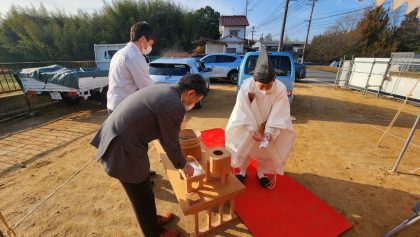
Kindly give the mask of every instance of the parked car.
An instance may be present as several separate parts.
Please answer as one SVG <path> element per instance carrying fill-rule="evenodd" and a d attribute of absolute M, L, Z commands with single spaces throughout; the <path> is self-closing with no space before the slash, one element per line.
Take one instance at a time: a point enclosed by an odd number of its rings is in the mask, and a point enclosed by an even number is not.
<path fill-rule="evenodd" d="M 210 54 L 200 59 L 205 65 L 206 68 L 211 68 L 213 72 L 209 73 L 210 78 L 225 78 L 229 80 L 233 83 L 236 84 L 238 80 L 238 69 L 242 60 L 243 56 L 235 54 Z"/>
<path fill-rule="evenodd" d="M 286 52 L 268 52 L 268 54 L 276 72 L 276 79 L 282 82 L 286 86 L 289 103 L 290 104 L 292 103 L 293 97 L 294 79 L 296 71 L 294 62 L 293 58 L 291 54 Z M 253 74 L 257 61 L 260 52 L 248 52 L 245 56 L 240 66 L 239 71 L 238 90 L 239 90 L 244 81 L 249 79 L 253 77 Z"/>
<path fill-rule="evenodd" d="M 195 54 L 197 55 L 192 55 L 191 57 L 199 60 L 200 59 L 207 55 L 208 54 Z"/>
<path fill-rule="evenodd" d="M 190 74 L 197 73 L 202 75 L 206 82 L 208 92 L 210 89 L 210 79 L 207 74 L 212 70 L 206 68 L 203 63 L 193 58 L 160 58 L 155 60 L 149 64 L 149 72 L 152 80 L 156 83 L 178 83 L 179 79 L 186 74 Z M 195 108 L 202 108 L 202 100 L 197 104 L 196 104 Z"/>
<path fill-rule="evenodd" d="M 296 73 L 295 74 L 295 81 L 299 81 L 301 79 L 306 77 L 306 66 L 307 65 L 296 62 L 294 62 L 295 66 Z"/>

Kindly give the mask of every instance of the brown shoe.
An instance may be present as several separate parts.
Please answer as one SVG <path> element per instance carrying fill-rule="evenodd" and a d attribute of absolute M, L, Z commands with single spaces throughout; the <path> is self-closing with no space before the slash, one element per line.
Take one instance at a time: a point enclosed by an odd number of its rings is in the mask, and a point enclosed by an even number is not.
<path fill-rule="evenodd" d="M 168 230 L 166 229 L 161 233 L 159 237 L 177 237 L 181 235 L 181 230 L 179 228 L 172 230 Z"/>
<path fill-rule="evenodd" d="M 162 215 L 157 215 L 158 219 L 158 224 L 160 225 L 164 225 L 168 223 L 173 219 L 175 215 L 173 213 L 167 212 L 169 213 L 165 213 Z"/>

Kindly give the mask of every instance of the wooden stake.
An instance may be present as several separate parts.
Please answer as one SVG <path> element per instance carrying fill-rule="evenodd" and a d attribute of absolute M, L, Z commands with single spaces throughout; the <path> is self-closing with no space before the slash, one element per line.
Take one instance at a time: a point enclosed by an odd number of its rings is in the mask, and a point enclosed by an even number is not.
<path fill-rule="evenodd" d="M 0 221 L 5 225 L 7 229 L 7 233 L 9 237 L 17 237 L 17 236 L 13 229 L 10 227 L 1 213 L 0 211 Z M 4 235 L 2 234 L 0 230 L 1 237 L 2 236 Z"/>

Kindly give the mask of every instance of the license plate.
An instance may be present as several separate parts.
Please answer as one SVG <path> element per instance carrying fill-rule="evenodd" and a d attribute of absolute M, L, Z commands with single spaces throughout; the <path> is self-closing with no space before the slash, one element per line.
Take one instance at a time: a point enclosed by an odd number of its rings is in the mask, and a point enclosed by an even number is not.
<path fill-rule="evenodd" d="M 58 92 L 50 92 L 50 95 L 53 100 L 62 100 L 61 94 Z"/>

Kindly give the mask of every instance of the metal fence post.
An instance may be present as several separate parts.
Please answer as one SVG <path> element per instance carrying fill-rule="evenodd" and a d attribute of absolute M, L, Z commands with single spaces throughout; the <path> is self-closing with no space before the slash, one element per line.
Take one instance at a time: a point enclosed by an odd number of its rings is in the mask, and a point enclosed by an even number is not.
<path fill-rule="evenodd" d="M 369 86 L 369 82 L 371 77 L 372 72 L 376 62 L 376 58 L 375 58 L 372 64 L 372 66 L 369 73 L 368 78 L 366 83 L 363 97 L 366 97 L 367 91 Z"/>
<path fill-rule="evenodd" d="M 391 171 L 394 172 L 396 172 L 397 169 L 399 164 L 400 163 L 405 152 L 413 136 L 420 119 L 420 113 L 419 113 L 415 122 L 411 130 L 403 147 L 398 157 L 396 162 L 393 167 Z"/>

